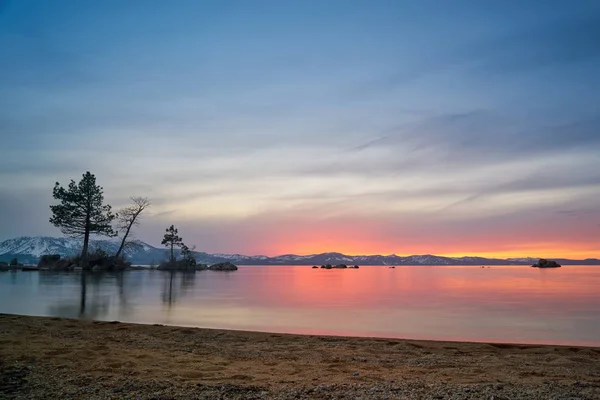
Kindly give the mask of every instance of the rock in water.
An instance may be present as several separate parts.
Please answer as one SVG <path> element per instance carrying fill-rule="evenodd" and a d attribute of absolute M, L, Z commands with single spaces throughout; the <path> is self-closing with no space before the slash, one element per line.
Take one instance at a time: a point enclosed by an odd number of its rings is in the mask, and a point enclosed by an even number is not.
<path fill-rule="evenodd" d="M 72 260 L 68 259 L 62 259 L 60 255 L 55 254 L 53 255 L 42 255 L 38 264 L 37 268 L 40 269 L 46 270 L 69 271 L 73 271 L 74 267 Z"/>
<path fill-rule="evenodd" d="M 200 271 L 208 269 L 206 264 L 198 264 L 194 261 L 186 260 L 178 260 L 173 262 L 164 262 L 160 264 L 157 268 L 157 270 L 176 271 L 182 271 L 186 272 L 193 271 Z"/>
<path fill-rule="evenodd" d="M 238 270 L 238 267 L 230 262 L 220 262 L 222 263 L 218 263 L 211 265 L 208 269 L 208 270 L 217 271 L 233 271 Z"/>
<path fill-rule="evenodd" d="M 72 261 L 68 259 L 59 259 L 53 266 L 49 267 L 54 270 L 63 271 L 70 271 L 74 269 L 74 265 Z"/>
<path fill-rule="evenodd" d="M 61 258 L 62 257 L 58 254 L 53 254 L 55 255 L 42 255 L 39 262 L 38 263 L 38 268 L 47 269 L 54 267 L 54 266 Z"/>
<path fill-rule="evenodd" d="M 532 265 L 532 267 L 543 268 L 558 268 L 562 266 L 556 262 L 552 260 L 540 259 L 537 263 Z"/>

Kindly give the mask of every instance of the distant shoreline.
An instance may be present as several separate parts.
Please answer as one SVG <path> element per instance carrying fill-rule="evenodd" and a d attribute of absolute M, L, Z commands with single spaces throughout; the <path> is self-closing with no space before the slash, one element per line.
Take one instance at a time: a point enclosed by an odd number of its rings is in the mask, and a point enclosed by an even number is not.
<path fill-rule="evenodd" d="M 328 252 L 310 255 L 287 254 L 276 256 L 248 256 L 240 254 L 210 254 L 205 252 L 193 251 L 197 263 L 210 264 L 229 261 L 236 265 L 292 265 L 307 266 L 329 264 L 340 264 L 368 266 L 454 266 L 533 265 L 541 257 L 511 257 L 503 259 L 499 258 L 472 256 L 451 257 L 428 254 L 401 256 L 393 254 L 385 255 L 348 255 L 336 252 Z M 76 239 L 41 236 L 23 236 L 0 242 L 0 261 L 9 262 L 14 257 L 24 264 L 33 264 L 37 262 L 42 254 L 59 254 L 63 255 L 72 254 L 73 250 L 81 247 L 81 241 Z M 125 257 L 135 265 L 146 264 L 157 264 L 168 259 L 166 248 L 158 248 L 138 240 L 125 250 Z M 542 254 L 539 256 L 554 260 L 563 266 L 570 265 L 600 265 L 600 258 L 588 258 L 581 260 L 551 257 Z M 110 254 L 114 254 L 118 243 L 110 240 L 92 240 L 92 248 L 101 248 Z M 22 249 L 39 249 L 32 253 L 27 253 Z"/>
<path fill-rule="evenodd" d="M 600 373 L 600 348 L 572 346 L 500 344 L 300 335 L 207 329 L 109 322 L 97 322 L 0 314 L 0 394 L 14 399 L 39 398 L 103 398 L 114 396 L 121 398 L 267 398 L 288 399 L 299 398 L 448 398 L 453 397 L 530 399 L 578 397 L 600 398 L 600 385 L 597 379 Z"/>

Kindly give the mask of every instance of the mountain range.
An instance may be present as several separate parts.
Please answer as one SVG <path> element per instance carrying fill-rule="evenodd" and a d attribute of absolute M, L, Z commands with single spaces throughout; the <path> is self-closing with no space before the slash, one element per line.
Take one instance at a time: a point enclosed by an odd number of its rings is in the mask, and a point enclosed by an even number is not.
<path fill-rule="evenodd" d="M 211 254 L 204 252 L 194 252 L 198 262 L 210 264 L 220 262 L 229 261 L 239 265 L 320 265 L 324 264 L 373 265 L 448 265 L 531 265 L 539 260 L 535 258 L 510 258 L 506 259 L 475 257 L 447 257 L 431 255 L 422 255 L 400 256 L 394 254 L 390 255 L 364 255 L 352 256 L 334 252 L 300 256 L 292 254 L 288 254 L 271 257 L 259 255 L 255 256 L 249 256 L 238 254 Z M 18 237 L 0 242 L 0 261 L 8 262 L 15 257 L 23 264 L 36 264 L 43 254 L 59 254 L 64 257 L 74 255 L 80 252 L 82 244 L 80 239 L 39 236 L 35 237 Z M 133 264 L 144 265 L 158 264 L 168 258 L 168 251 L 163 248 L 158 248 L 136 239 L 125 248 L 124 254 Z M 90 250 L 101 249 L 110 254 L 115 253 L 119 245 L 119 241 L 114 239 L 106 240 L 90 240 Z M 571 260 L 567 259 L 553 259 L 563 265 L 600 265 L 600 259 Z"/>

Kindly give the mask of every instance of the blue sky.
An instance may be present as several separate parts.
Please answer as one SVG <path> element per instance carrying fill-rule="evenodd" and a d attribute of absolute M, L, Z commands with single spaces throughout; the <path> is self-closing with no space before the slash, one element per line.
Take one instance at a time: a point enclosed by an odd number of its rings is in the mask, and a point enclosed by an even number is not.
<path fill-rule="evenodd" d="M 48 222 L 52 185 L 57 181 L 66 183 L 90 169 L 104 187 L 107 201 L 118 209 L 133 195 L 149 196 L 154 204 L 137 236 L 157 245 L 165 225 L 176 224 L 186 240 L 204 251 L 266 253 L 325 251 L 468 254 L 565 253 L 600 257 L 600 52 L 600 3 L 593 1 L 266 1 L 62 1 L 0 0 L 0 131 L 3 154 L 0 164 L 0 240 L 19 235 L 58 234 Z"/>

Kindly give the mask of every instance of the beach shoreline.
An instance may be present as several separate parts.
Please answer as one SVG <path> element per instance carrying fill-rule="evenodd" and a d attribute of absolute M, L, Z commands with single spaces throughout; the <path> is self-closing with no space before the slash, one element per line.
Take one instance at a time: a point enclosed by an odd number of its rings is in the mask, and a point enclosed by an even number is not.
<path fill-rule="evenodd" d="M 600 398 L 600 348 L 575 346 L 427 341 L 418 340 L 286 334 L 80 320 L 0 314 L 0 399 L 95 399 L 118 398 L 145 399 L 249 399 L 253 398 L 286 399 L 298 398 L 323 399 L 453 399 L 492 399 Z"/>

